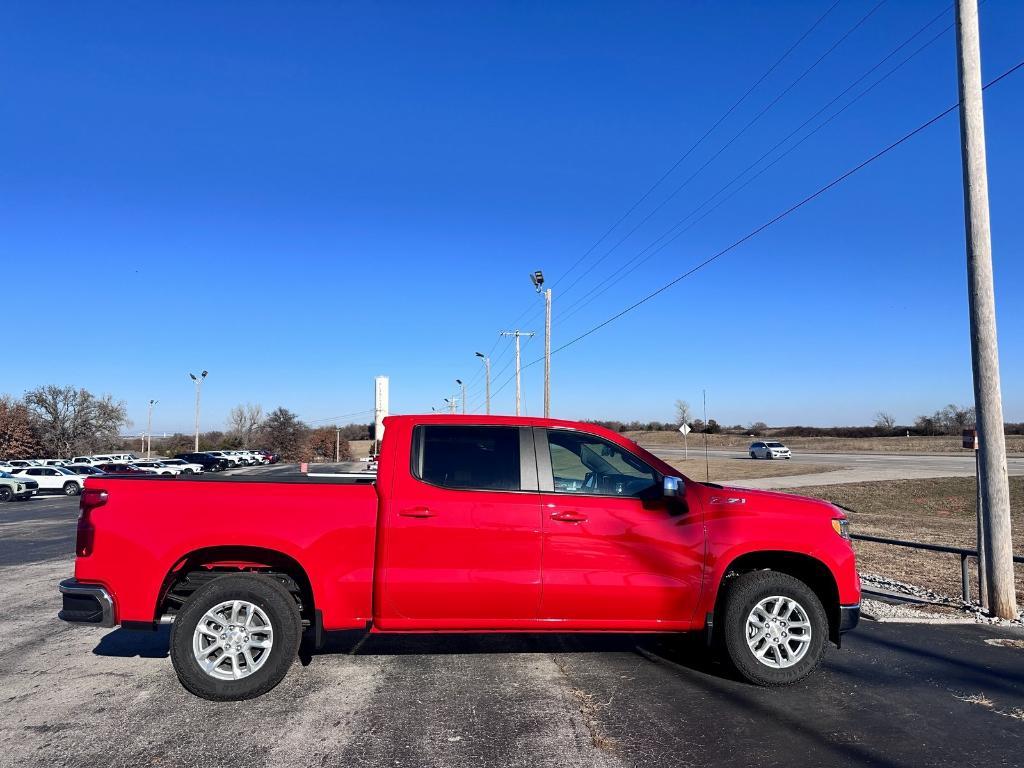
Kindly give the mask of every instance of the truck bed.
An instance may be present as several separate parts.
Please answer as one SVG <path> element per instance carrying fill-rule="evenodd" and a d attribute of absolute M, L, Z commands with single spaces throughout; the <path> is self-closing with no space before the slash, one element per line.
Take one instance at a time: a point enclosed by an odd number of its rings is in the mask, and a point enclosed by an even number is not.
<path fill-rule="evenodd" d="M 249 564 L 276 565 L 261 554 L 272 552 L 301 566 L 323 610 L 322 624 L 329 629 L 363 626 L 370 618 L 378 501 L 375 484 L 347 479 L 293 477 L 270 480 L 259 478 L 207 477 L 186 480 L 180 477 L 90 477 L 85 490 L 106 492 L 105 501 L 89 511 L 86 523 L 93 529 L 92 555 L 76 559 L 75 577 L 82 581 L 102 583 L 113 595 L 118 622 L 150 623 L 160 619 L 166 587 L 174 574 L 189 570 L 239 567 Z"/>

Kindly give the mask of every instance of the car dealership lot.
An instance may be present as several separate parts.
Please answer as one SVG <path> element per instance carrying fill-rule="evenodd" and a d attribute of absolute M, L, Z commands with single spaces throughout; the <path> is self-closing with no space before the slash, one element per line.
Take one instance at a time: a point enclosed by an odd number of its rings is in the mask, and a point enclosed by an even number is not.
<path fill-rule="evenodd" d="M 324 653 L 305 657 L 277 689 L 257 700 L 220 705 L 194 698 L 180 687 L 167 658 L 167 630 L 151 633 L 70 627 L 55 619 L 60 602 L 55 583 L 71 574 L 77 500 L 55 497 L 0 505 L 0 569 L 7 587 L 2 615 L 0 765 L 269 765 L 792 765 L 795 759 L 805 764 L 918 765 L 1016 764 L 1024 747 L 1024 650 L 984 642 L 1000 638 L 1024 641 L 1024 633 L 1003 628 L 883 624 L 867 621 L 828 656 L 822 673 L 790 689 L 764 690 L 741 683 L 705 659 L 700 643 L 630 635 L 432 635 L 373 637 L 351 632 L 333 638 Z M 277 475 L 295 469 L 263 467 L 239 472 Z"/>

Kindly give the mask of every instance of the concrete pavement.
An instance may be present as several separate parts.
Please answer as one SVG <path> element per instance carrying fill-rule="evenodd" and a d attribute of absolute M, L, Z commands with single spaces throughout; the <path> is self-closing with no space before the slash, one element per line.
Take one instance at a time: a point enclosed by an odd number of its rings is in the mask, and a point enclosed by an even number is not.
<path fill-rule="evenodd" d="M 739 480 L 731 484 L 753 488 L 783 488 L 883 480 L 965 476 L 975 476 L 975 456 L 966 451 L 962 454 L 933 454 L 927 455 L 843 453 L 812 453 L 794 452 L 791 462 L 798 465 L 802 463 L 835 466 L 835 471 L 779 477 Z M 716 450 L 708 452 L 709 457 L 720 460 L 755 461 L 767 464 L 768 460 L 751 460 L 746 452 Z M 663 459 L 679 459 L 684 455 L 681 449 L 655 448 L 651 451 Z M 1008 468 L 1010 475 L 1024 475 L 1024 458 L 1009 458 Z M 692 449 L 688 452 L 691 458 L 703 456 L 703 452 Z"/>

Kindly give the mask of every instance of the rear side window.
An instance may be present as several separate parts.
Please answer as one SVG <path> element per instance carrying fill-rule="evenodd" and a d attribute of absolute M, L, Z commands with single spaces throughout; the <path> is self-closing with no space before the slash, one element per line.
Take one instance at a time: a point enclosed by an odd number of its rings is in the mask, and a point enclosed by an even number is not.
<path fill-rule="evenodd" d="M 416 427 L 413 437 L 413 475 L 422 481 L 445 488 L 516 491 L 521 490 L 519 429 L 515 427 L 425 425 Z"/>

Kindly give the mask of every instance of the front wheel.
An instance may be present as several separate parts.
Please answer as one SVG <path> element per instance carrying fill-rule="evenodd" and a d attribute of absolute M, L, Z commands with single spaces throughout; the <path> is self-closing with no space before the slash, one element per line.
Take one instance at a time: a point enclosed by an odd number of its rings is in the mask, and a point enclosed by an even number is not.
<path fill-rule="evenodd" d="M 259 574 L 233 574 L 217 578 L 197 590 L 183 607 L 172 624 L 170 646 L 172 664 L 183 686 L 195 695 L 214 701 L 242 700 L 257 697 L 277 686 L 285 676 L 297 653 L 301 636 L 301 620 L 296 600 L 279 582 Z"/>
<path fill-rule="evenodd" d="M 757 456 L 756 455 L 752 450 L 750 453 L 750 458 L 756 460 Z"/>
<path fill-rule="evenodd" d="M 63 487 L 63 493 L 67 496 L 74 496 L 78 495 L 81 491 L 80 487 L 77 483 L 71 482 L 66 482 Z"/>
<path fill-rule="evenodd" d="M 14 492 L 10 487 L 4 486 L 0 486 L 0 503 L 7 502 L 11 501 L 14 497 Z"/>
<path fill-rule="evenodd" d="M 728 585 L 722 616 L 724 645 L 730 662 L 745 679 L 755 684 L 769 687 L 792 684 L 808 676 L 820 663 L 823 658 L 829 630 L 827 617 L 818 597 L 805 583 L 789 575 L 772 571 L 755 571 L 735 577 Z"/>

